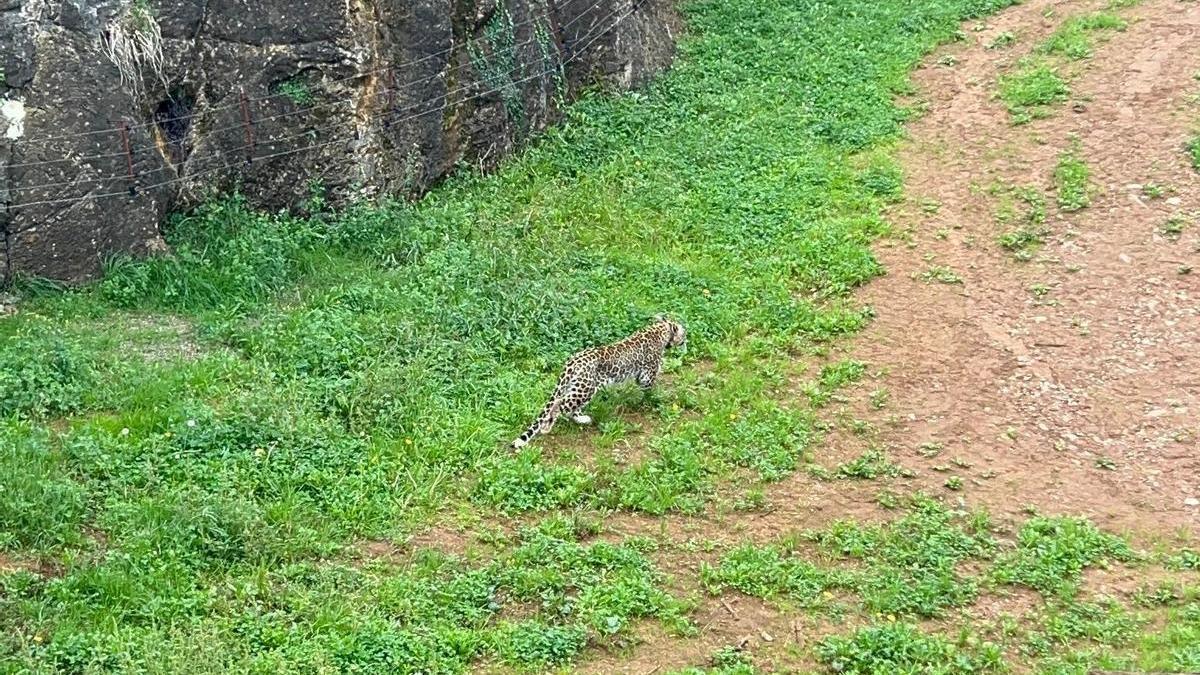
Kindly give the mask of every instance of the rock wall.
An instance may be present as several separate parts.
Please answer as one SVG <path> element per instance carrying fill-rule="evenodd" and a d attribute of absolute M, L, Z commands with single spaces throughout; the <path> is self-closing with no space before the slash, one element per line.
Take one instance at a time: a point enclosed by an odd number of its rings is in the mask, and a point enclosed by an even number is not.
<path fill-rule="evenodd" d="M 417 195 L 460 163 L 490 168 L 531 134 L 553 122 L 563 102 L 596 80 L 619 87 L 636 86 L 669 63 L 680 24 L 671 0 L 0 0 L 0 183 L 1 279 L 27 274 L 77 283 L 97 276 L 106 257 L 120 253 L 141 255 L 165 249 L 158 226 L 169 212 L 190 207 L 213 193 L 237 188 L 258 206 L 270 209 L 293 207 L 318 183 L 335 202 L 378 193 Z"/>

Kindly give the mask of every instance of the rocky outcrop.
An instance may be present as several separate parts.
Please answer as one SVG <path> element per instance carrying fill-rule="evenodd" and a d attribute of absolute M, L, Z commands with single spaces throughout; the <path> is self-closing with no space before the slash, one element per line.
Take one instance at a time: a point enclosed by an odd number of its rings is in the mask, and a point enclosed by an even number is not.
<path fill-rule="evenodd" d="M 4 236 L 0 276 L 31 275 L 76 282 L 95 277 L 107 256 L 124 253 L 143 254 L 164 249 L 158 226 L 169 212 L 190 207 L 212 193 L 237 188 L 261 208 L 288 208 L 301 201 L 318 184 L 334 202 L 383 193 L 417 195 L 460 163 L 488 168 L 555 119 L 562 101 L 598 79 L 623 88 L 637 85 L 668 64 L 679 25 L 671 0 L 27 0 L 0 0 L 0 206 L 0 228 Z"/>

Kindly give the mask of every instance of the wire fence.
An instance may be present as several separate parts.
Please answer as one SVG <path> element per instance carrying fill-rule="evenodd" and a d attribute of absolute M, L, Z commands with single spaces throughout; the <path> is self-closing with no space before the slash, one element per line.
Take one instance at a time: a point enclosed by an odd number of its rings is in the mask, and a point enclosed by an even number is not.
<path fill-rule="evenodd" d="M 137 149 L 131 140 L 133 132 L 155 126 L 157 122 L 134 124 L 119 120 L 114 129 L 95 130 L 22 141 L 37 144 L 108 134 L 114 137 L 115 151 L 77 157 L 68 156 L 6 165 L 11 168 L 41 167 L 61 162 L 77 164 L 126 157 L 121 171 L 90 177 L 81 174 L 67 180 L 9 187 L 9 195 L 34 195 L 7 203 L 9 213 L 32 207 L 69 204 L 86 200 L 122 197 L 133 199 L 144 193 L 218 173 L 359 140 L 365 122 L 381 121 L 387 126 L 402 124 L 483 98 L 502 93 L 518 85 L 557 73 L 565 75 L 566 66 L 587 54 L 590 47 L 638 10 L 635 2 L 626 11 L 613 10 L 590 22 L 567 55 L 560 55 L 556 62 L 532 73 L 520 75 L 526 68 L 521 62 L 506 70 L 490 73 L 486 79 L 501 83 L 479 90 L 479 82 L 465 84 L 412 103 L 396 106 L 398 95 L 410 93 L 447 74 L 443 71 L 396 85 L 394 72 L 446 55 L 465 46 L 454 46 L 399 65 L 365 71 L 335 80 L 323 81 L 324 86 L 381 75 L 387 84 L 364 95 L 350 96 L 255 118 L 253 108 L 288 95 L 281 92 L 252 98 L 239 91 L 235 102 L 167 120 L 191 120 L 221 112 L 239 111 L 240 121 L 204 131 L 206 136 L 241 131 L 244 135 L 244 144 L 178 168 L 168 161 L 155 169 L 137 171 L 135 159 L 139 152 L 151 152 L 161 158 L 161 150 Z M 285 137 L 255 138 L 256 124 L 334 110 L 343 105 L 352 114 L 357 107 L 371 112 L 353 114 L 345 121 L 310 128 Z M 560 35 L 590 15 L 589 11 L 598 7 L 593 0 L 568 0 L 563 7 L 575 2 L 594 2 L 558 29 Z M 71 188 L 75 195 L 37 197 L 38 192 L 60 191 Z M 465 44 L 468 55 L 480 47 L 485 35 Z M 509 48 L 515 50 L 537 43 L 537 36 Z M 512 27 L 531 25 L 540 19 L 536 16 Z M 459 64 L 460 70 L 473 65 L 468 61 Z M 124 189 L 113 188 L 123 182 Z"/>
<path fill-rule="evenodd" d="M 453 44 L 443 49 L 409 61 L 365 71 L 359 71 L 345 77 L 322 81 L 324 85 L 328 86 L 402 70 L 448 55 L 460 47 Z M 172 120 L 183 121 L 215 113 L 239 108 L 246 103 L 258 103 L 289 98 L 286 92 L 276 92 L 260 96 L 245 97 L 231 103 L 210 107 L 200 112 L 172 117 Z M 47 136 L 27 142 L 39 143 L 112 133 L 112 129 L 106 128 L 73 133 Z M 537 24 L 545 18 L 538 16 L 533 16 L 526 20 L 512 25 L 512 30 Z M 464 47 L 469 50 L 473 46 L 477 47 L 488 40 L 484 35 L 465 42 Z M 559 29 L 563 31 L 586 16 L 586 9 Z M 153 127 L 155 121 L 129 125 L 130 131 Z M 586 2 L 590 0 L 568 0 L 558 9 L 561 13 L 576 2 Z M 514 45 L 513 49 L 532 44 L 531 39 L 523 43 Z M 600 5 L 593 2 L 589 9 L 594 9 Z"/>

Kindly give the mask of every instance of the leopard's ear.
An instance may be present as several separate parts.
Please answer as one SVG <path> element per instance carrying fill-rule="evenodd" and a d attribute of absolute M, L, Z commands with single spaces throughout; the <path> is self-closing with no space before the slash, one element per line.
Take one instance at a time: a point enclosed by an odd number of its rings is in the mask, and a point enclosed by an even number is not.
<path fill-rule="evenodd" d="M 655 323 L 659 323 L 667 320 L 665 316 L 662 314 L 656 314 L 653 319 Z"/>

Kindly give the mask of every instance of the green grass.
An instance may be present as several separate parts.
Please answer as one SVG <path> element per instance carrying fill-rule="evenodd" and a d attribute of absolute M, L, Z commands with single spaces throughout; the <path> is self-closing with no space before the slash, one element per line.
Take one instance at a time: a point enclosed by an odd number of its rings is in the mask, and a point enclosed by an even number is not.
<path fill-rule="evenodd" d="M 1062 210 L 1068 212 L 1080 210 L 1089 206 L 1094 188 L 1090 182 L 1090 169 L 1087 165 L 1079 156 L 1079 149 L 1077 145 L 1073 149 L 1061 154 L 1055 167 L 1053 175 L 1057 203 Z"/>
<path fill-rule="evenodd" d="M 865 609 L 870 612 L 903 616 L 932 617 L 941 616 L 945 609 L 969 603 L 976 596 L 975 580 L 961 576 L 955 568 L 964 560 L 986 558 L 994 545 L 987 531 L 988 522 L 983 516 L 967 519 L 955 518 L 945 507 L 928 497 L 918 496 L 914 500 L 909 513 L 886 526 L 865 527 L 851 522 L 837 522 L 827 530 L 813 533 L 812 538 L 828 553 L 848 561 L 859 561 L 850 587 L 860 595 Z"/>
<path fill-rule="evenodd" d="M 1019 260 L 1029 260 L 1045 241 L 1050 231 L 1045 225 L 1046 217 L 1046 201 L 1044 196 L 1035 186 L 1025 186 L 1000 192 L 1000 205 L 997 211 L 996 218 L 999 223 L 1011 227 L 998 236 L 997 240 L 1001 247 L 1011 252 Z M 1019 212 L 1018 201 L 1024 205 Z"/>
<path fill-rule="evenodd" d="M 475 564 L 434 551 L 421 552 L 405 563 L 371 563 L 362 567 L 332 563 L 298 562 L 275 568 L 250 568 L 240 584 L 207 590 L 188 582 L 173 560 L 157 560 L 153 550 L 111 556 L 102 566 L 125 570 L 127 587 L 115 588 L 110 574 L 47 581 L 8 580 L 6 608 L 38 616 L 26 628 L 35 638 L 14 650 L 13 657 L 30 659 L 59 670 L 92 669 L 199 671 L 203 664 L 239 663 L 248 670 L 271 672 L 305 666 L 367 672 L 465 671 L 470 663 L 484 658 L 522 667 L 567 663 L 589 644 L 603 644 L 618 638 L 636 619 L 660 619 L 671 631 L 688 631 L 683 605 L 659 589 L 659 575 L 646 560 L 644 543 L 580 545 L 573 525 L 560 519 L 522 533 L 515 547 L 490 563 Z M 188 615 L 191 605 L 219 616 L 197 624 L 165 621 L 175 615 Z M 45 617 L 40 614 L 73 597 L 78 602 L 65 616 Z M 121 606 L 90 604 L 87 598 L 110 597 L 120 590 L 127 599 Z M 160 594 L 168 576 L 177 592 L 168 598 Z M 98 622 L 120 628 L 97 633 L 87 627 Z"/>
<path fill-rule="evenodd" d="M 821 641 L 816 648 L 818 657 L 832 672 L 858 673 L 864 675 L 883 675 L 893 673 L 939 673 L 951 675 L 993 672 L 1000 670 L 1001 661 L 999 647 L 988 642 L 975 647 L 958 645 L 942 637 L 924 633 L 912 624 L 894 623 L 860 629 L 848 637 L 832 637 Z"/>
<path fill-rule="evenodd" d="M 920 280 L 926 283 L 938 282 L 944 284 L 963 284 L 962 278 L 953 270 L 945 266 L 937 265 L 933 265 L 922 272 L 917 276 Z"/>
<path fill-rule="evenodd" d="M 1088 643 L 1092 647 L 1117 647 L 1128 643 L 1136 636 L 1140 622 L 1121 604 L 1110 598 L 1102 598 L 1097 602 L 1081 602 L 1062 604 L 1049 608 L 1039 622 L 1043 626 L 1032 634 L 1026 645 L 1026 650 L 1036 656 L 1045 656 L 1063 652 L 1068 648 L 1077 648 L 1082 643 Z"/>
<path fill-rule="evenodd" d="M 1008 47 L 1016 43 L 1017 41 L 1017 37 L 1012 31 L 1005 31 L 1000 33 L 990 42 L 986 46 L 987 49 L 1000 49 Z"/>
<path fill-rule="evenodd" d="M 1193 587 L 1191 591 L 1191 601 L 1169 610 L 1162 630 L 1142 635 L 1138 640 L 1138 655 L 1136 661 L 1137 668 L 1149 672 L 1159 671 L 1166 672 L 1200 672 L 1200 588 Z"/>
<path fill-rule="evenodd" d="M 747 545 L 731 550 L 716 567 L 705 564 L 701 566 L 701 578 L 710 592 L 717 593 L 728 587 L 748 595 L 770 599 L 783 599 L 809 607 L 822 605 L 822 594 L 847 582 L 836 573 L 823 569 L 792 555 L 791 547 L 786 545 L 759 547 Z"/>
<path fill-rule="evenodd" d="M 1016 549 L 999 556 L 994 572 L 996 579 L 1004 583 L 1021 584 L 1044 593 L 1071 596 L 1076 592 L 1083 569 L 1113 561 L 1132 561 L 1136 555 L 1122 539 L 1098 530 L 1092 523 L 1081 519 L 1065 517 L 1035 517 L 1026 523 L 1019 532 Z"/>
<path fill-rule="evenodd" d="M 1169 561 L 1168 566 L 1174 569 L 1193 570 L 1200 570 L 1200 552 L 1186 548 L 1182 550 Z"/>
<path fill-rule="evenodd" d="M 1163 612 L 1133 612 L 1113 598 L 1100 596 L 1093 601 L 1055 602 L 1038 614 L 1037 622 L 1040 627 L 1030 633 L 1021 648 L 1022 656 L 1036 660 L 1039 673 L 1070 673 L 1091 672 L 1098 669 L 1139 672 L 1190 672 L 1196 669 L 1200 655 L 1196 648 L 1200 634 L 1200 606 L 1193 601 L 1200 593 L 1200 588 L 1191 587 L 1184 598 L 1174 593 Z M 1152 627 L 1160 621 L 1162 628 Z"/>
<path fill-rule="evenodd" d="M 805 377 L 795 363 L 871 320 L 851 291 L 882 272 L 868 245 L 887 230 L 882 211 L 903 193 L 891 146 L 912 114 L 892 102 L 924 53 L 955 34 L 960 20 L 1008 5 L 1008 0 L 819 3 L 785 0 L 739 3 L 698 0 L 687 5 L 690 34 L 672 71 L 642 93 L 614 96 L 592 93 L 571 108 L 564 123 L 493 176 L 459 175 L 416 204 L 383 202 L 329 213 L 315 188 L 302 217 L 257 212 L 233 196 L 175 218 L 165 233 L 176 255 L 149 261 L 113 260 L 103 283 L 70 292 L 27 283 L 21 313 L 0 320 L 0 547 L 6 558 L 57 573 L 0 572 L 0 663 L 12 670 L 465 672 L 489 663 L 563 667 L 592 647 L 622 648 L 640 620 L 687 632 L 687 605 L 671 595 L 647 540 L 598 541 L 560 517 L 563 512 L 707 513 L 790 475 L 818 450 L 818 412 L 865 375 L 864 364 L 838 360 Z M 706 574 L 709 583 L 825 608 L 827 591 L 853 596 L 861 612 L 940 617 L 978 597 L 983 579 L 959 567 L 990 559 L 993 544 L 982 522 L 921 500 L 898 520 L 880 526 L 841 522 L 792 547 L 738 549 Z M 537 413 L 567 354 L 620 336 L 667 312 L 689 326 L 691 350 L 668 357 L 665 385 L 646 398 L 634 389 L 607 392 L 594 404 L 592 430 L 561 424 L 552 443 L 510 455 L 504 446 Z M 823 642 L 827 663 L 925 665 L 949 656 L 965 671 L 989 668 L 989 651 L 885 626 L 881 633 Z M 438 519 L 460 514 L 484 523 L 496 542 L 483 558 L 427 551 L 359 560 L 353 551 L 362 540 L 403 540 Z M 1072 553 L 1048 562 L 1021 546 L 1003 561 L 1014 582 L 1036 584 L 1106 556 L 1064 545 Z M 893 472 L 886 458 L 867 456 L 838 473 L 863 479 Z M 517 520 L 543 524 L 510 537 L 492 524 Z M 713 660 L 720 672 L 745 672 L 746 664 Z M 817 562 L 796 555 L 803 546 L 816 550 Z"/>
<path fill-rule="evenodd" d="M 928 497 L 917 496 L 906 515 L 884 526 L 866 526 L 842 520 L 823 530 L 809 533 L 806 538 L 816 543 L 826 563 L 819 565 L 805 558 L 806 552 L 793 540 L 766 547 L 742 546 L 728 553 L 717 566 L 702 566 L 701 576 L 711 593 L 731 588 L 756 597 L 786 600 L 807 607 L 819 608 L 831 605 L 829 592 L 839 589 L 858 595 L 864 612 L 897 616 L 940 617 L 947 608 L 968 604 L 976 597 L 977 581 L 960 576 L 955 567 L 966 559 L 987 559 L 994 545 L 986 530 L 987 522 L 983 517 L 967 521 L 954 518 L 944 507 Z"/>
<path fill-rule="evenodd" d="M 822 407 L 831 402 L 837 391 L 860 380 L 866 369 L 866 365 L 857 361 L 848 360 L 823 365 L 817 380 L 806 389 L 806 393 L 813 407 Z"/>
<path fill-rule="evenodd" d="M 1200 587 L 1187 571 L 1133 593 L 1132 602 L 1078 591 L 1083 572 L 1090 567 L 1124 566 L 1120 574 L 1131 572 L 1142 560 L 1124 541 L 1079 518 L 1033 516 L 1020 527 L 1015 543 L 997 542 L 986 513 L 959 513 L 920 493 L 909 500 L 907 512 L 891 522 L 871 526 L 842 520 L 818 531 L 788 536 L 768 545 L 743 544 L 726 551 L 715 565 L 702 564 L 701 578 L 710 594 L 736 592 L 769 600 L 782 612 L 794 607 L 841 622 L 848 616 L 864 618 L 878 625 L 820 640 L 815 653 L 831 672 L 975 672 L 999 670 L 1013 663 L 1034 664 L 1038 673 L 1084 673 L 1093 668 L 1133 669 L 1138 663 L 1151 670 L 1177 671 L 1195 667 L 1195 638 L 1200 627 Z M 950 617 L 957 622 L 968 616 L 958 611 L 976 604 L 981 595 L 1004 596 L 1009 583 L 1030 586 L 1044 595 L 1033 611 L 995 623 L 966 621 L 949 638 L 920 632 L 906 621 Z M 1002 653 L 1014 657 L 1006 665 Z M 1185 549 L 1179 559 L 1190 560 Z"/>
<path fill-rule="evenodd" d="M 1106 32 L 1125 30 L 1128 22 L 1116 15 L 1106 11 L 1072 17 L 1063 22 L 1049 38 L 1038 47 L 1039 51 L 1048 54 L 1060 55 L 1070 60 L 1081 60 L 1092 57 L 1094 49 L 1094 38 L 1098 32 L 1101 36 Z"/>
<path fill-rule="evenodd" d="M 89 354 L 77 343 L 55 328 L 31 321 L 28 325 L 19 327 L 0 346 L 0 362 L 10 366 L 0 370 L 0 418 L 10 418 L 20 414 L 44 418 L 59 416 L 79 411 L 86 406 L 90 390 L 96 385 L 94 367 Z"/>
<path fill-rule="evenodd" d="M 724 647 L 713 654 L 707 668 L 696 667 L 675 671 L 670 671 L 670 675 L 755 675 L 760 672 L 753 664 L 744 652 L 732 647 Z"/>
<path fill-rule="evenodd" d="M 42 433 L 22 444 L 13 443 L 8 433 L 0 432 L 0 549 L 50 549 L 79 544 L 82 540 L 81 528 L 87 511 L 87 493 L 79 484 L 71 480 L 64 469 L 64 457 L 52 449 L 46 436 Z"/>
<path fill-rule="evenodd" d="M 1163 197 L 1170 189 L 1159 184 L 1151 182 L 1143 185 L 1141 191 L 1143 195 L 1150 199 L 1158 199 Z"/>
<path fill-rule="evenodd" d="M 1014 72 L 1001 76 L 999 83 L 999 96 L 1009 112 L 1014 124 L 1024 124 L 1049 116 L 1053 106 L 1066 100 L 1070 94 L 1069 86 L 1057 67 L 1047 62 L 1034 59 L 1022 62 Z"/>
<path fill-rule="evenodd" d="M 1063 21 L 1052 35 L 1034 49 L 1034 53 L 1020 61 L 1013 71 L 1000 77 L 998 84 L 998 95 L 1010 114 L 1013 124 L 1020 125 L 1050 116 L 1055 106 L 1067 100 L 1072 95 L 1069 83 L 1078 70 L 1064 67 L 1071 62 L 1090 58 L 1093 54 L 1097 37 L 1103 38 L 1113 31 L 1123 31 L 1127 26 L 1127 21 L 1112 12 L 1097 12 L 1090 14 L 1074 16 Z M 1114 3 L 1110 10 L 1129 5 Z M 998 37 L 996 46 L 1007 44 L 1012 40 L 1001 42 Z"/>
<path fill-rule="evenodd" d="M 1044 228 L 1034 226 L 1024 225 L 1016 229 L 1007 231 L 1000 235 L 997 240 L 1001 247 L 1012 252 L 1020 260 L 1027 260 L 1031 258 L 1033 253 L 1044 243 L 1047 232 Z"/>
<path fill-rule="evenodd" d="M 876 447 L 865 451 L 856 458 L 838 465 L 834 471 L 834 475 L 839 478 L 854 479 L 874 479 L 881 476 L 900 476 L 903 472 L 902 467 L 890 461 L 884 452 Z"/>
<path fill-rule="evenodd" d="M 304 106 L 309 105 L 313 102 L 314 98 L 313 94 L 308 84 L 299 78 L 293 78 L 279 83 L 275 88 L 276 92 L 298 106 Z"/>
<path fill-rule="evenodd" d="M 1184 150 L 1193 169 L 1200 171 L 1200 135 L 1196 135 L 1186 143 Z"/>
<path fill-rule="evenodd" d="M 1177 213 L 1169 217 L 1159 228 L 1159 232 L 1168 239 L 1173 241 L 1179 239 L 1189 224 L 1189 218 L 1182 214 Z"/>

